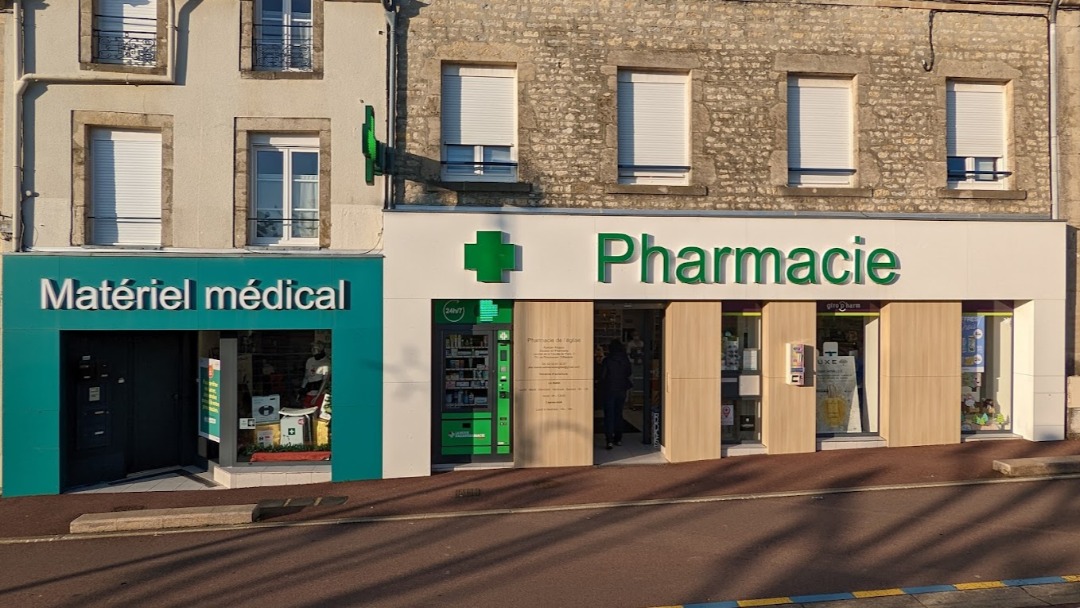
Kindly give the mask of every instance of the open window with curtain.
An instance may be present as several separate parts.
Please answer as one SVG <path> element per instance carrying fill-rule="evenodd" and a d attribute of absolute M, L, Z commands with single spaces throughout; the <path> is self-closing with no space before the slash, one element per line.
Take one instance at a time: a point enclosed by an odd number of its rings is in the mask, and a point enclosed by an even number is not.
<path fill-rule="evenodd" d="M 317 136 L 253 135 L 251 139 L 252 185 L 252 208 L 249 216 L 251 244 L 269 245 L 317 246 L 319 242 L 319 141 Z"/>

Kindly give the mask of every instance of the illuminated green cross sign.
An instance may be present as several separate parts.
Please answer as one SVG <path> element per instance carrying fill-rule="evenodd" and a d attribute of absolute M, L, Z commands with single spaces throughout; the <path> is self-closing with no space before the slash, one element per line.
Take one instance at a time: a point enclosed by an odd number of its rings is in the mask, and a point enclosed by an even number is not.
<path fill-rule="evenodd" d="M 514 270 L 515 262 L 514 245 L 503 243 L 503 231 L 477 231 L 476 236 L 476 243 L 465 245 L 465 269 L 476 271 L 478 281 L 488 283 L 504 283 L 504 271 Z"/>

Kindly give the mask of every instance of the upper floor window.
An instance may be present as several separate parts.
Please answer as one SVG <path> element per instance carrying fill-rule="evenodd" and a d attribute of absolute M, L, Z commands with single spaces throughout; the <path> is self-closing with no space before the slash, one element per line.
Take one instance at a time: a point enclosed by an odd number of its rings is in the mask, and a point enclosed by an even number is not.
<path fill-rule="evenodd" d="M 447 65 L 442 69 L 442 173 L 444 181 L 517 181 L 516 119 L 516 78 L 514 68 Z"/>
<path fill-rule="evenodd" d="M 620 70 L 618 74 L 617 105 L 618 135 L 618 177 L 621 184 L 655 184 L 684 185 L 688 183 L 690 168 L 689 135 L 689 79 L 687 74 Z"/>
<path fill-rule="evenodd" d="M 852 113 L 852 79 L 793 76 L 788 79 L 787 107 L 789 184 L 793 186 L 851 186 L 854 177 L 852 141 L 853 128 Z"/>
<path fill-rule="evenodd" d="M 251 245 L 276 245 L 318 246 L 319 242 L 319 158 L 320 144 L 317 136 L 273 135 L 253 135 L 251 139 L 252 185 L 251 211 L 249 215 Z"/>
<path fill-rule="evenodd" d="M 93 62 L 137 66 L 153 66 L 157 64 L 158 54 L 158 0 L 94 0 L 93 5 L 92 54 Z"/>
<path fill-rule="evenodd" d="M 88 218 L 90 222 L 89 244 L 107 245 L 160 246 L 162 231 L 162 137 L 160 132 L 96 128 L 90 132 L 90 201 Z"/>
<path fill-rule="evenodd" d="M 947 161 L 948 185 L 952 188 L 987 189 L 1003 189 L 1010 173 L 1006 169 L 1006 147 L 1005 86 L 1001 84 L 976 83 L 950 80 L 947 84 Z"/>
<path fill-rule="evenodd" d="M 314 26 L 312 4 L 313 0 L 256 0 L 256 21 L 254 25 L 253 58 L 253 68 L 257 70 L 284 71 L 313 71 L 313 30 Z"/>

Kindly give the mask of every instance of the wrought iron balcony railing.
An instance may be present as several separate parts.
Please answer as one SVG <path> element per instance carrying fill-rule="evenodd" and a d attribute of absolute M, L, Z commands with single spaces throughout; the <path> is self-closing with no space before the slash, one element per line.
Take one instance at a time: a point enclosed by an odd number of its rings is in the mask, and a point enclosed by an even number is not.
<path fill-rule="evenodd" d="M 155 19 L 148 19 L 127 17 L 122 19 L 104 15 L 95 15 L 98 27 L 92 31 L 95 62 L 143 66 L 151 66 L 157 64 L 157 28 Z"/>
<path fill-rule="evenodd" d="M 312 25 L 291 25 L 287 26 L 262 24 L 254 26 L 253 65 L 255 69 L 275 71 L 311 71 L 313 65 L 312 58 L 313 48 Z"/>

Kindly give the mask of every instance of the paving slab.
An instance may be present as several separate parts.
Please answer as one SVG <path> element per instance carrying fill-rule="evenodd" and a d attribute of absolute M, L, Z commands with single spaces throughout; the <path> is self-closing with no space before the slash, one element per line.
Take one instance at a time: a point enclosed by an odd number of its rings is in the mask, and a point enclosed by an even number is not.
<path fill-rule="evenodd" d="M 920 594 L 915 596 L 921 604 L 927 608 L 1023 608 L 1037 606 L 1046 606 L 1045 602 L 1030 595 L 1021 587 L 1004 587 L 1002 588 L 976 589 Z"/>
<path fill-rule="evenodd" d="M 1037 457 L 994 460 L 993 469 L 1011 477 L 1040 476 L 1080 473 L 1080 456 L 1060 456 L 1056 457 Z"/>
<path fill-rule="evenodd" d="M 1049 584 L 1026 586 L 1022 588 L 1032 596 L 1052 605 L 1058 605 L 1076 603 L 1080 603 L 1080 583 L 1053 583 Z"/>
<path fill-rule="evenodd" d="M 73 534 L 180 528 L 216 526 L 251 523 L 257 519 L 260 509 L 258 504 L 245 504 L 243 505 L 227 505 L 191 507 L 83 514 L 71 522 L 69 531 Z"/>
<path fill-rule="evenodd" d="M 894 596 L 889 596 L 843 600 L 817 603 L 806 605 L 815 608 L 925 608 L 915 596 L 905 595 L 896 595 Z"/>

